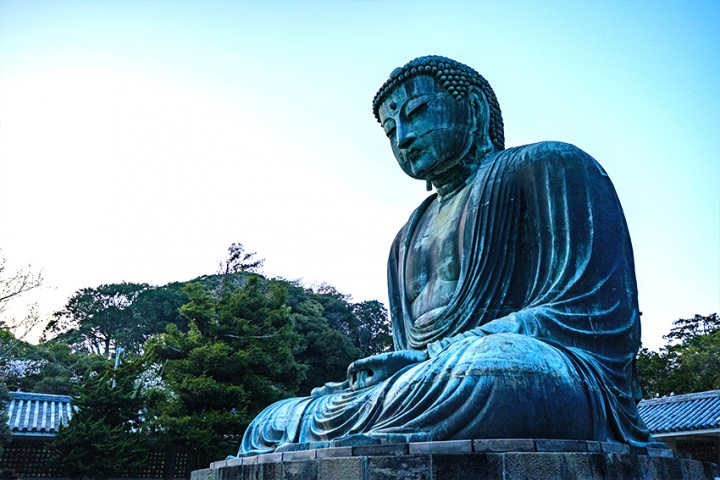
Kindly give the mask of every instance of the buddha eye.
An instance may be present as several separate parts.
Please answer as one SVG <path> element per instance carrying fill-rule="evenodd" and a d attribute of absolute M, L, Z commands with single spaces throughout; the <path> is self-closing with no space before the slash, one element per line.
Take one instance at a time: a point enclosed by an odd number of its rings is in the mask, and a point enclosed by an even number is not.
<path fill-rule="evenodd" d="M 413 108 L 408 110 L 407 114 L 408 118 L 414 116 L 423 112 L 427 109 L 427 106 L 428 102 L 423 102 L 413 107 L 415 108 Z"/>
<path fill-rule="evenodd" d="M 418 97 L 409 100 L 405 107 L 405 115 L 410 118 L 424 112 L 427 108 L 430 98 L 426 96 Z"/>
<path fill-rule="evenodd" d="M 383 128 L 387 137 L 390 138 L 394 133 L 396 129 L 396 126 L 394 121 L 387 121 L 383 126 Z"/>

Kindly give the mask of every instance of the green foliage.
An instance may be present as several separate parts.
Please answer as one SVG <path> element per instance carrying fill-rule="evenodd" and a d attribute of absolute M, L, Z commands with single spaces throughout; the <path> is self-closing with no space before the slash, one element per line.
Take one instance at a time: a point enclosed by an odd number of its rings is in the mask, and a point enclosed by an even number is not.
<path fill-rule="evenodd" d="M 697 392 L 720 388 L 720 318 L 714 313 L 707 316 L 696 315 L 690 319 L 680 319 L 674 322 L 674 326 L 670 333 L 664 337 L 668 342 L 658 353 L 644 349 L 639 352 L 637 363 L 639 378 L 645 397 L 652 397 Z"/>
<path fill-rule="evenodd" d="M 390 351 L 393 347 L 391 332 L 391 325 L 388 317 L 388 313 L 383 304 L 376 300 L 359 302 L 353 305 L 353 312 L 357 319 L 357 327 L 354 340 L 356 345 L 360 350 L 361 357 L 365 357 Z"/>
<path fill-rule="evenodd" d="M 144 342 L 153 334 L 162 332 L 167 324 L 179 322 L 178 309 L 187 301 L 180 283 L 174 283 L 161 287 L 151 287 L 147 284 L 122 283 L 101 285 L 95 288 L 84 288 L 75 293 L 69 300 L 64 309 L 56 313 L 45 329 L 45 335 L 53 337 L 57 341 L 69 344 L 77 351 L 110 357 L 117 347 L 121 346 L 129 353 L 141 353 Z"/>
<path fill-rule="evenodd" d="M 240 273 L 203 277 L 185 287 L 188 302 L 179 311 L 188 326 L 187 330 L 171 324 L 164 333 L 151 338 L 146 344 L 149 362 L 162 366 L 161 381 L 145 391 L 150 429 L 165 443 L 183 445 L 210 459 L 216 459 L 235 452 L 241 436 L 250 421 L 266 406 L 283 398 L 305 394 L 329 381 L 344 379 L 348 365 L 361 355 L 361 347 L 369 354 L 389 349 L 390 340 L 387 313 L 380 302 L 349 303 L 349 298 L 326 286 L 320 292 L 307 289 L 298 284 L 279 279 L 268 280 L 258 274 Z"/>
<path fill-rule="evenodd" d="M 6 377 L 7 384 L 10 389 L 30 392 L 56 394 L 75 394 L 83 378 L 91 372 L 101 372 L 112 363 L 103 356 L 74 353 L 68 345 L 56 342 L 47 342 L 38 346 L 24 343 L 16 350 L 15 354 L 0 366 Z"/>
<path fill-rule="evenodd" d="M 294 355 L 301 343 L 300 335 L 294 330 L 289 307 L 285 304 L 288 293 L 283 282 L 265 280 L 255 274 L 230 277 L 214 289 L 200 283 L 188 284 L 185 289 L 190 301 L 181 308 L 181 315 L 188 321 L 189 327 L 186 333 L 173 324 L 168 326 L 166 332 L 151 339 L 147 344 L 149 361 L 163 365 L 162 384 L 147 391 L 150 428 L 165 442 L 182 445 L 193 449 L 206 458 L 221 458 L 235 451 L 241 435 L 254 416 L 268 404 L 294 394 L 308 369 L 296 361 Z"/>
<path fill-rule="evenodd" d="M 147 446 L 147 439 L 141 428 L 142 419 L 140 415 L 143 403 L 135 384 L 139 373 L 139 362 L 128 362 L 115 371 L 108 369 L 101 375 L 89 375 L 84 379 L 79 395 L 74 398 L 73 403 L 77 410 L 67 426 L 62 426 L 53 442 L 49 446 L 52 457 L 50 461 L 64 474 L 71 478 L 106 478 L 117 476 L 141 465 L 146 460 Z"/>
<path fill-rule="evenodd" d="M 51 334 L 59 334 L 57 339 L 66 342 L 79 350 L 109 357 L 118 343 L 126 344 L 133 335 L 133 316 L 131 306 L 140 293 L 149 287 L 145 284 L 122 283 L 104 285 L 94 288 L 85 288 L 78 291 L 68 302 L 63 310 L 55 313 L 54 318 L 48 325 L 45 331 Z"/>
<path fill-rule="evenodd" d="M 246 252 L 242 243 L 232 243 L 228 249 L 228 255 L 227 259 L 220 263 L 218 274 L 227 274 L 243 272 L 259 272 L 264 263 L 265 259 L 259 259 L 255 258 L 257 252 Z"/>
<path fill-rule="evenodd" d="M 686 345 L 691 343 L 698 338 L 716 332 L 720 330 L 720 317 L 715 313 L 706 316 L 696 315 L 690 319 L 679 319 L 672 323 L 674 326 L 668 335 L 663 337 L 671 343 L 675 342 L 681 345 Z"/>
<path fill-rule="evenodd" d="M 212 461 L 235 452 L 240 438 L 250 421 L 269 404 L 289 396 L 308 395 L 313 388 L 345 378 L 347 367 L 354 360 L 391 349 L 390 325 L 385 307 L 378 301 L 353 303 L 350 297 L 325 284 L 315 290 L 281 279 L 268 279 L 253 272 L 263 264 L 239 244 L 233 244 L 220 274 L 200 277 L 192 282 L 173 283 L 160 287 L 131 283 L 112 284 L 78 290 L 46 328 L 45 335 L 53 339 L 36 346 L 17 340 L 9 331 L 0 329 L 0 351 L 13 351 L 0 360 L 0 373 L 6 373 L 10 388 L 36 392 L 76 395 L 80 410 L 55 443 L 56 458 L 70 476 L 108 476 L 142 460 L 136 455 L 139 445 L 190 447 L 194 457 Z M 108 370 L 113 352 L 123 346 L 133 366 L 142 361 L 144 371 L 122 374 Z M 121 404 L 132 405 L 132 410 L 112 414 Z M 123 452 L 119 457 L 109 456 L 109 450 Z M 135 381 L 132 389 L 122 378 Z"/>
<path fill-rule="evenodd" d="M 375 301 L 366 301 L 358 303 L 351 303 L 351 297 L 340 293 L 333 287 L 323 283 L 314 291 L 310 291 L 306 293 L 322 305 L 323 311 L 322 315 L 327 319 L 331 327 L 350 338 L 357 349 L 360 356 L 364 357 L 389 351 L 392 347 L 391 327 L 387 311 L 382 303 Z"/>
<path fill-rule="evenodd" d="M 374 301 L 351 303 L 349 296 L 341 294 L 331 286 L 324 284 L 314 290 L 307 289 L 297 284 L 287 282 L 286 286 L 288 293 L 287 304 L 290 308 L 295 327 L 302 338 L 302 346 L 296 354 L 298 361 L 309 367 L 307 378 L 300 385 L 299 392 L 307 396 L 313 388 L 321 386 L 326 382 L 344 380 L 347 368 L 353 360 L 389 350 L 391 346 L 390 327 L 386 310 L 380 302 Z"/>

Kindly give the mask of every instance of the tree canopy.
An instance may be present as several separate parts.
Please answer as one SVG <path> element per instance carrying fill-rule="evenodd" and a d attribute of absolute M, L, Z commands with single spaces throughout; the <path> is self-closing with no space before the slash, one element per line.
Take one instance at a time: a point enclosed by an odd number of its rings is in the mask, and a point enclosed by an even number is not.
<path fill-rule="evenodd" d="M 160 286 L 123 282 L 79 289 L 47 325 L 42 343 L 36 346 L 15 339 L 9 331 L 0 329 L 0 348 L 13 341 L 13 351 L 0 366 L 10 388 L 42 393 L 73 394 L 82 413 L 59 439 L 58 452 L 80 447 L 82 435 L 107 447 L 128 424 L 137 425 L 140 420 L 128 420 L 121 425 L 88 409 L 96 397 L 100 411 L 121 400 L 133 405 L 141 415 L 142 428 L 132 430 L 156 446 L 185 446 L 200 462 L 214 460 L 235 452 L 247 424 L 267 405 L 290 396 L 309 395 L 313 388 L 345 378 L 348 365 L 354 360 L 389 350 L 392 346 L 387 309 L 378 301 L 353 302 L 351 297 L 326 284 L 312 288 L 280 278 L 268 278 L 256 272 L 263 263 L 239 244 L 233 244 L 220 273 Z M 112 357 L 121 347 L 127 354 L 127 360 L 136 369 L 132 375 L 111 371 Z M 100 454 L 86 451 L 66 455 L 78 464 Z M 132 377 L 133 391 L 126 385 L 109 388 L 123 376 Z M 111 475 L 114 461 L 108 460 L 106 475 Z"/>
<path fill-rule="evenodd" d="M 188 320 L 188 331 L 181 331 L 176 325 L 169 325 L 166 332 L 152 338 L 147 344 L 149 361 L 162 365 L 162 384 L 148 393 L 154 415 L 151 422 L 156 432 L 162 432 L 169 443 L 185 445 L 219 458 L 233 452 L 242 433 L 254 415 L 267 404 L 295 393 L 308 368 L 297 362 L 294 356 L 300 345 L 300 337 L 293 327 L 289 308 L 285 305 L 286 291 L 282 283 L 265 281 L 256 275 L 242 277 L 243 282 L 226 281 L 216 290 L 200 283 L 192 283 L 184 287 L 190 301 L 181 308 L 181 315 Z"/>
<path fill-rule="evenodd" d="M 75 350 L 110 357 L 114 354 L 117 346 L 122 346 L 127 352 L 140 353 L 144 343 L 151 335 L 163 331 L 167 324 L 177 324 L 181 322 L 178 310 L 187 300 L 182 288 L 183 284 L 175 282 L 161 287 L 152 287 L 147 284 L 124 283 L 106 284 L 90 288 L 84 288 L 76 292 L 61 311 L 55 313 L 45 329 L 45 337 L 71 345 Z"/>
<path fill-rule="evenodd" d="M 696 315 L 692 318 L 676 320 L 669 334 L 663 337 L 668 341 L 657 353 L 644 348 L 638 354 L 637 365 L 640 382 L 645 397 L 653 397 L 697 392 L 716 389 L 720 389 L 720 319 L 716 312 L 706 316 Z"/>
<path fill-rule="evenodd" d="M 73 399 L 73 405 L 77 410 L 67 425 L 61 426 L 55 440 L 49 444 L 52 465 L 70 478 L 106 478 L 119 476 L 131 469 L 140 467 L 147 457 L 147 437 L 144 432 L 142 414 L 143 403 L 139 393 L 137 379 L 139 375 L 139 362 L 130 362 L 115 370 L 108 368 L 101 374 L 88 374 L 79 388 L 79 394 Z"/>

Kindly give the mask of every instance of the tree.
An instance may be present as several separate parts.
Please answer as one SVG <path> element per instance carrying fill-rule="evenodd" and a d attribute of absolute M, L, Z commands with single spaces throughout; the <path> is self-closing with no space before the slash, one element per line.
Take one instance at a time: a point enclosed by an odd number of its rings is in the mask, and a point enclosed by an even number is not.
<path fill-rule="evenodd" d="M 383 304 L 376 300 L 372 300 L 353 304 L 352 307 L 353 312 L 357 319 L 357 324 L 354 341 L 356 346 L 360 349 L 360 353 L 361 357 L 365 357 L 386 352 L 391 350 L 393 346 L 391 332 L 391 327 L 387 311 Z"/>
<path fill-rule="evenodd" d="M 353 303 L 350 295 L 342 294 L 329 284 L 321 284 L 313 289 L 314 297 L 323 307 L 323 315 L 330 323 L 331 327 L 350 338 L 359 351 L 359 356 L 364 357 L 388 351 L 392 349 L 391 327 L 387 311 L 383 304 L 376 300 Z"/>
<path fill-rule="evenodd" d="M 720 318 L 714 313 L 706 316 L 696 315 L 692 318 L 676 320 L 670 333 L 664 337 L 668 342 L 658 353 L 643 348 L 639 353 L 637 360 L 638 375 L 645 396 L 651 397 L 704 391 L 720 388 Z"/>
<path fill-rule="evenodd" d="M 10 302 L 17 299 L 25 293 L 41 286 L 43 280 L 41 273 L 33 273 L 31 269 L 25 270 L 10 270 L 7 266 L 6 260 L 0 251 L 0 330 L 13 332 L 14 341 L 4 341 L 0 347 L 0 362 L 6 360 L 17 345 L 19 341 L 23 340 L 31 330 L 39 324 L 41 320 L 38 314 L 36 304 L 30 305 L 25 315 L 19 319 L 7 319 L 4 313 L 7 306 Z"/>
<path fill-rule="evenodd" d="M 7 303 L 23 294 L 38 287 L 42 284 L 42 275 L 39 273 L 33 273 L 29 270 L 24 270 L 10 271 L 7 267 L 5 258 L 0 251 L 0 313 L 2 313 Z"/>
<path fill-rule="evenodd" d="M 228 249 L 228 258 L 220 262 L 220 266 L 218 274 L 226 274 L 242 272 L 258 272 L 263 265 L 265 260 L 254 258 L 257 254 L 256 252 L 246 252 L 243 244 L 235 242 L 237 243 L 232 243 Z"/>
<path fill-rule="evenodd" d="M 49 447 L 52 455 L 51 461 L 53 465 L 70 478 L 107 478 L 128 473 L 128 470 L 141 466 L 147 455 L 147 440 L 142 428 L 141 414 L 143 403 L 136 386 L 140 366 L 140 362 L 126 362 L 116 370 L 108 369 L 101 375 L 89 375 L 84 379 L 79 395 L 74 398 L 73 403 L 77 410 L 68 424 L 60 428 L 56 437 Z"/>
<path fill-rule="evenodd" d="M 285 303 L 287 292 L 283 282 L 265 280 L 257 274 L 233 274 L 214 289 L 211 281 L 192 283 L 184 287 L 190 301 L 181 308 L 181 315 L 188 321 L 188 331 L 182 331 L 175 325 L 168 325 L 166 332 L 150 339 L 147 344 L 148 361 L 162 366 L 162 384 L 146 391 L 150 427 L 167 444 L 182 445 L 192 449 L 206 459 L 221 458 L 236 451 L 243 431 L 261 409 L 273 402 L 294 395 L 307 370 L 293 356 L 300 344 L 300 337 L 293 328 L 289 309 Z"/>
<path fill-rule="evenodd" d="M 127 352 L 138 354 L 142 352 L 144 342 L 152 335 L 163 331 L 168 323 L 177 323 L 181 321 L 178 309 L 188 300 L 182 290 L 183 284 L 176 282 L 160 287 L 152 287 L 146 284 L 124 283 L 108 284 L 92 288 L 81 289 L 70 298 L 64 309 L 56 313 L 45 329 L 45 337 L 54 335 L 54 339 L 69 344 L 76 350 L 111 357 L 117 346 L 122 346 Z"/>
<path fill-rule="evenodd" d="M 17 299 L 25 293 L 39 287 L 42 283 L 42 274 L 34 273 L 30 270 L 10 270 L 7 266 L 6 260 L 0 251 L 0 457 L 2 457 L 4 447 L 11 439 L 11 433 L 7 423 L 7 415 L 6 406 L 9 399 L 7 384 L 6 366 L 18 345 L 25 342 L 21 341 L 40 321 L 35 305 L 30 306 L 27 314 L 19 320 L 13 319 L 8 321 L 4 314 L 6 306 L 12 301 Z M 15 331 L 17 335 L 11 332 Z"/>
<path fill-rule="evenodd" d="M 92 372 L 102 372 L 107 366 L 111 365 L 107 358 L 100 356 L 73 352 L 70 346 L 63 343 L 52 341 L 34 345 L 15 339 L 10 332 L 0 331 L 0 348 L 8 342 L 15 342 L 15 347 L 8 357 L 0 363 L 0 373 L 10 390 L 30 391 L 38 393 L 61 394 L 74 394 L 81 383 L 83 378 Z"/>
<path fill-rule="evenodd" d="M 679 319 L 673 322 L 674 327 L 671 330 L 669 334 L 663 337 L 671 343 L 686 345 L 692 342 L 697 338 L 715 332 L 720 331 L 720 319 L 716 312 L 707 316 L 703 316 L 696 314 L 693 318 L 687 319 Z"/>
<path fill-rule="evenodd" d="M 110 357 L 118 345 L 126 345 L 136 337 L 134 316 L 130 307 L 141 292 L 150 287 L 146 284 L 122 283 L 120 284 L 107 284 L 94 288 L 84 288 L 75 293 L 69 300 L 64 309 L 54 314 L 53 320 L 49 322 L 45 330 L 46 334 L 56 334 L 56 339 L 67 343 L 79 350 Z"/>
<path fill-rule="evenodd" d="M 286 302 L 291 311 L 291 317 L 294 328 L 300 336 L 300 344 L 294 356 L 298 362 L 307 366 L 307 376 L 299 385 L 298 392 L 303 395 L 309 395 L 312 389 L 321 386 L 330 381 L 336 381 L 344 379 L 349 364 L 360 356 L 359 350 L 350 338 L 337 329 L 331 327 L 330 317 L 333 312 L 324 308 L 321 298 L 314 292 L 296 283 L 287 282 L 285 285 L 288 293 Z"/>

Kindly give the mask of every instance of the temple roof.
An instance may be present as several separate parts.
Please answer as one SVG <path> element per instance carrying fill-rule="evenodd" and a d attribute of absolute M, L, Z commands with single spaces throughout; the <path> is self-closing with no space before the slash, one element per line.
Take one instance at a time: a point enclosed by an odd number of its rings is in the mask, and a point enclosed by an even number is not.
<path fill-rule="evenodd" d="M 638 412 L 653 434 L 659 434 L 675 432 L 682 432 L 714 430 L 720 429 L 720 390 L 713 390 L 704 392 L 671 396 L 641 401 L 638 406 Z"/>
<path fill-rule="evenodd" d="M 17 392 L 9 392 L 11 398 L 7 406 L 8 420 L 8 426 L 14 436 L 55 436 L 61 423 L 66 425 L 72 416 L 71 396 Z"/>

